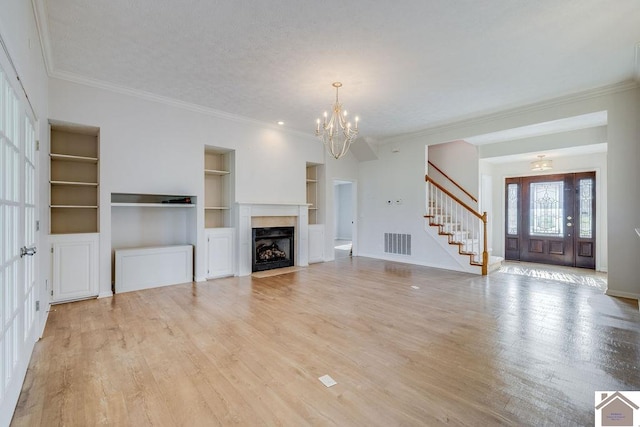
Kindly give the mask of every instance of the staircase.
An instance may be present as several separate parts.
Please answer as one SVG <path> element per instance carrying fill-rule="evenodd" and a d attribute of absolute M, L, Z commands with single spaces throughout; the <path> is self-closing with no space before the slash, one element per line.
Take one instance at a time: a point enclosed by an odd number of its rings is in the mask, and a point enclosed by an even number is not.
<path fill-rule="evenodd" d="M 446 236 L 449 244 L 457 246 L 458 252 L 461 256 L 468 257 L 470 265 L 480 267 L 482 275 L 487 275 L 489 271 L 489 265 L 491 261 L 487 248 L 487 212 L 481 214 L 460 199 L 442 186 L 426 175 L 425 179 L 427 184 L 427 213 L 425 217 L 428 221 L 429 226 L 436 227 L 438 235 Z M 496 259 L 499 267 L 500 260 Z"/>

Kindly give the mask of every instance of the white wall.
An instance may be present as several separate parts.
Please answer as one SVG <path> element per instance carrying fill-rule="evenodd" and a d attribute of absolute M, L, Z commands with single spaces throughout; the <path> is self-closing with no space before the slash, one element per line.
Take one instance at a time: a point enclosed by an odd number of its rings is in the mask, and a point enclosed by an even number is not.
<path fill-rule="evenodd" d="M 389 143 L 378 148 L 378 160 L 361 163 L 359 168 L 358 211 L 359 255 L 456 270 L 461 270 L 458 260 L 449 255 L 432 236 L 425 231 L 427 226 L 424 217 L 426 210 L 425 175 L 426 169 L 426 139 L 421 137 L 403 140 L 400 144 Z M 412 252 L 410 256 L 384 253 L 384 236 L 386 232 L 408 234 L 412 235 Z M 396 200 L 402 200 L 402 204 L 397 204 Z"/>
<path fill-rule="evenodd" d="M 109 295 L 111 287 L 111 240 L 112 212 L 110 207 L 110 193 L 140 193 L 196 196 L 198 201 L 196 225 L 195 274 L 197 278 L 205 278 L 204 252 L 204 145 L 235 150 L 235 202 L 250 203 L 306 203 L 305 171 L 306 162 L 324 163 L 323 146 L 313 137 L 245 120 L 237 120 L 126 94 L 56 79 L 50 79 L 50 119 L 100 127 L 100 295 Z"/>
<path fill-rule="evenodd" d="M 428 146 L 428 159 L 444 173 L 477 199 L 479 192 L 478 175 L 479 171 L 478 158 L 478 147 L 470 144 L 464 141 L 459 140 L 446 143 Z M 429 176 L 441 185 L 472 207 L 477 207 L 477 203 L 433 168 L 429 165 L 428 172 Z"/>

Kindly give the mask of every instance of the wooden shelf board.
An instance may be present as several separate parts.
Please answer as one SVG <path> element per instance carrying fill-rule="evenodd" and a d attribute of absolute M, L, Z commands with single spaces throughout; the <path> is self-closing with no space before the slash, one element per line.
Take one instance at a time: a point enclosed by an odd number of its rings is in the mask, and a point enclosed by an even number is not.
<path fill-rule="evenodd" d="M 52 160 L 63 160 L 79 162 L 93 163 L 97 163 L 99 158 L 72 155 L 62 154 L 51 153 L 50 156 Z"/>
<path fill-rule="evenodd" d="M 98 183 L 81 182 L 65 181 L 53 181 L 54 180 L 50 181 L 51 186 L 52 185 L 57 185 L 78 186 L 92 186 L 97 187 Z"/>
<path fill-rule="evenodd" d="M 84 205 L 50 205 L 50 208 L 56 208 L 75 209 L 97 209 L 98 207 L 99 206 L 93 205 L 88 206 Z"/>
<path fill-rule="evenodd" d="M 309 183 L 317 183 L 318 181 L 314 179 L 306 179 L 306 182 Z"/>
<path fill-rule="evenodd" d="M 205 207 L 205 210 L 228 210 L 231 208 L 227 207 Z"/>
<path fill-rule="evenodd" d="M 208 175 L 226 175 L 230 173 L 229 171 L 217 170 L 209 169 L 205 169 L 204 172 Z"/>
<path fill-rule="evenodd" d="M 122 203 L 114 202 L 110 204 L 113 207 L 142 207 L 165 208 L 191 208 L 196 206 L 195 204 L 181 203 Z"/>

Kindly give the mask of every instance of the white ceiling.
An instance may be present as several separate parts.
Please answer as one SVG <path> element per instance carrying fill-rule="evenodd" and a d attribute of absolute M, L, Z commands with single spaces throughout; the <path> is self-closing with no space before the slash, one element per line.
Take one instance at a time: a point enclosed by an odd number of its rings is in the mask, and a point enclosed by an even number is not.
<path fill-rule="evenodd" d="M 640 40 L 640 0 L 428 0 L 363 2 L 291 0 L 254 1 L 150 0 L 36 0 L 46 13 L 45 55 L 51 75 L 74 79 L 88 79 L 159 95 L 272 124 L 281 119 L 288 128 L 312 134 L 317 116 L 330 107 L 334 97 L 332 81 L 342 81 L 341 98 L 348 110 L 361 116 L 360 135 L 374 141 L 481 114 L 489 113 L 633 79 L 638 73 L 635 46 Z"/>

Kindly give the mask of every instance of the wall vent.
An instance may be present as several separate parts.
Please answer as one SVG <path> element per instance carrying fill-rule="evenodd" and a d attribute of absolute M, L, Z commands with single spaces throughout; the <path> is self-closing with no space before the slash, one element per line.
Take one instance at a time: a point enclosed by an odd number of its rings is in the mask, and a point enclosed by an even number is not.
<path fill-rule="evenodd" d="M 411 235 L 409 234 L 388 233 L 384 233 L 384 253 L 407 255 L 411 255 Z"/>

